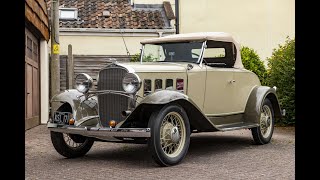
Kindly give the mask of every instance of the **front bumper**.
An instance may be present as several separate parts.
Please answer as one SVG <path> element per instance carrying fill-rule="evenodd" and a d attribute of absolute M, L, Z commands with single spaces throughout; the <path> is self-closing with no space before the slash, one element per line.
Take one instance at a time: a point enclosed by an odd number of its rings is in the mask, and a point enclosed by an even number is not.
<path fill-rule="evenodd" d="M 146 138 L 151 137 L 151 132 L 150 128 L 111 128 L 91 127 L 79 126 L 79 127 L 68 125 L 60 125 L 53 123 L 48 122 L 47 126 L 50 131 L 65 133 L 72 134 L 76 134 L 85 136 L 90 137 L 106 137 L 123 138 L 144 137 Z"/>

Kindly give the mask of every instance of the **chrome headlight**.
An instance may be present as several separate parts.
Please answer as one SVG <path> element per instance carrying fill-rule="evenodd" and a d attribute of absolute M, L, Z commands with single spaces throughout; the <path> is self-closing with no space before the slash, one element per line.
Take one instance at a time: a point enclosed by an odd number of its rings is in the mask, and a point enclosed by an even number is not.
<path fill-rule="evenodd" d="M 76 84 L 76 88 L 79 92 L 83 93 L 87 93 L 92 86 L 93 84 L 93 80 L 89 75 L 84 73 L 81 73 L 77 75 L 75 79 Z"/>
<path fill-rule="evenodd" d="M 141 85 L 141 81 L 139 77 L 134 73 L 127 73 L 123 79 L 122 83 L 123 87 L 124 90 L 128 93 L 134 93 L 138 91 L 140 89 Z"/>

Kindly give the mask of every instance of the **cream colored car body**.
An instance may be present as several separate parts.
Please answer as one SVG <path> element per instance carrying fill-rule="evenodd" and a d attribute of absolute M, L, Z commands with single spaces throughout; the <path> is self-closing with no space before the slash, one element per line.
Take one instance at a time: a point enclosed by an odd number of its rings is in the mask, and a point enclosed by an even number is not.
<path fill-rule="evenodd" d="M 130 112 L 123 120 L 119 120 L 116 128 L 131 128 L 136 121 L 140 121 L 142 127 L 138 126 L 133 128 L 147 128 L 148 117 L 140 118 L 141 114 L 147 114 L 142 111 L 154 111 L 157 105 L 162 106 L 166 104 L 173 103 L 178 104 L 186 110 L 193 130 L 202 131 L 222 131 L 258 127 L 262 102 L 267 98 L 271 101 L 276 119 L 281 117 L 281 112 L 276 94 L 276 89 L 261 85 L 257 76 L 250 71 L 245 69 L 242 64 L 240 52 L 240 45 L 234 40 L 230 34 L 219 32 L 207 32 L 205 33 L 195 33 L 171 35 L 164 37 L 145 40 L 140 43 L 143 45 L 141 58 L 141 62 L 119 63 L 114 63 L 105 67 L 101 71 L 111 68 L 119 68 L 124 69 L 129 73 L 134 73 L 141 79 L 141 87 L 138 92 L 132 95 L 136 100 L 133 107 L 129 107 L 122 110 Z M 194 42 L 195 40 L 203 44 L 198 62 L 142 62 L 144 46 L 148 44 L 165 43 Z M 72 104 L 82 104 L 83 100 L 74 98 L 79 95 L 72 90 L 53 97 L 52 102 L 61 102 L 70 104 L 77 126 L 86 121 L 86 124 L 96 124 L 95 126 L 105 128 L 110 120 L 99 121 L 98 98 L 91 99 L 92 102 L 96 101 L 96 106 L 90 108 L 84 107 L 88 117 L 81 115 L 77 115 L 76 107 Z M 212 66 L 203 61 L 203 56 L 207 49 L 207 43 L 214 42 L 222 43 L 227 42 L 233 44 L 234 62 L 231 67 L 218 67 Z M 183 91 L 176 91 L 176 79 L 184 79 Z M 151 80 L 151 91 L 148 95 L 144 93 L 145 80 Z M 165 83 L 167 79 L 173 79 L 173 87 L 169 90 L 165 88 Z M 155 90 L 155 79 L 162 79 L 162 89 Z M 99 91 L 88 91 L 92 94 L 99 93 Z M 78 120 L 77 117 L 83 117 Z"/>
<path fill-rule="evenodd" d="M 225 68 L 205 67 L 207 66 L 194 65 L 192 70 L 187 70 L 187 65 L 191 63 L 186 62 L 172 63 L 161 63 L 155 62 L 149 63 L 142 63 L 144 64 L 136 63 L 123 63 L 119 65 L 129 66 L 134 69 L 135 73 L 143 80 L 146 79 L 150 79 L 152 83 L 152 91 L 155 92 L 155 84 L 154 86 L 155 79 L 162 79 L 163 85 L 161 86 L 165 87 L 164 83 L 166 79 L 173 79 L 173 89 L 176 89 L 176 78 L 186 79 L 187 83 L 184 84 L 185 94 L 208 116 L 218 116 L 235 114 L 240 113 L 244 113 L 245 107 L 253 87 L 261 85 L 259 80 L 255 74 L 245 69 Z M 138 91 L 138 95 L 143 96 L 143 87 Z"/>
<path fill-rule="evenodd" d="M 257 76 L 253 73 L 245 69 L 230 68 L 212 67 L 198 64 L 194 64 L 192 69 L 188 70 L 187 67 L 190 63 L 184 62 L 165 63 L 153 62 L 148 62 L 144 63 L 120 63 L 119 66 L 131 67 L 135 73 L 139 76 L 141 80 L 150 79 L 151 81 L 152 92 L 155 92 L 155 79 L 162 79 L 162 87 L 165 87 L 165 79 L 173 79 L 173 90 L 176 90 L 176 80 L 181 78 L 185 80 L 183 93 L 189 97 L 202 112 L 213 124 L 218 126 L 220 125 L 241 122 L 242 120 L 238 120 L 222 118 L 220 117 L 231 117 L 234 115 L 244 114 L 245 110 L 251 91 L 256 87 L 261 85 Z M 137 93 L 139 96 L 144 97 L 143 91 L 144 82 Z"/>
<path fill-rule="evenodd" d="M 51 131 L 51 140 L 57 152 L 66 157 L 79 157 L 85 155 L 92 146 L 94 141 L 103 141 L 137 143 L 146 143 L 153 159 L 161 166 L 170 166 L 180 163 L 188 151 L 191 132 L 203 132 L 226 131 L 240 129 L 250 129 L 255 143 L 260 144 L 265 144 L 270 142 L 272 136 L 275 118 L 281 117 L 281 112 L 276 94 L 276 88 L 261 86 L 258 76 L 242 67 L 239 44 L 228 33 L 193 33 L 174 35 L 142 41 L 142 50 L 139 62 L 125 63 L 111 63 L 99 71 L 96 90 L 92 89 L 93 80 L 89 75 L 82 73 L 75 78 L 77 83 L 77 90 L 68 90 L 53 97 L 52 103 L 63 103 L 54 108 L 52 117 L 47 126 Z M 62 133 L 69 137 L 67 141 Z M 79 144 L 76 148 L 73 144 Z"/>

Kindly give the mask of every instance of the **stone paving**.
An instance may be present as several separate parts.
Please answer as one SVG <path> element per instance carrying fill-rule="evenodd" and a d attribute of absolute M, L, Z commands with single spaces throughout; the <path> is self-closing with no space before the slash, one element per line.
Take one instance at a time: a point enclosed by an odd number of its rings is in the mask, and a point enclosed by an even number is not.
<path fill-rule="evenodd" d="M 67 159 L 58 154 L 51 143 L 49 132 L 45 125 L 40 125 L 25 132 L 25 179 L 39 179 L 43 180 L 60 179 L 150 179 L 222 179 L 279 179 L 283 180 L 288 179 L 295 180 L 295 131 L 294 127 L 276 127 L 274 133 L 271 143 L 264 145 L 254 145 L 250 130 L 241 130 L 225 132 L 201 133 L 195 133 L 191 135 L 191 142 L 188 153 L 183 161 L 178 165 L 170 167 L 160 167 L 154 163 L 148 152 L 146 145 L 126 144 L 116 143 L 96 142 L 88 153 L 83 157 L 75 159 Z"/>

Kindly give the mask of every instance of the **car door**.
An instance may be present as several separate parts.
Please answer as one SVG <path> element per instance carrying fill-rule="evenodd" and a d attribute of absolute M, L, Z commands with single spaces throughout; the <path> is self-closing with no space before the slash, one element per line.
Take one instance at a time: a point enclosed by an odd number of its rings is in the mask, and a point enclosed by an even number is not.
<path fill-rule="evenodd" d="M 234 93 L 233 72 L 233 68 L 210 67 L 205 65 L 207 70 L 206 86 L 205 91 L 204 109 L 204 113 L 209 117 L 214 116 L 220 116 L 227 115 L 235 113 L 236 109 L 234 107 Z"/>
<path fill-rule="evenodd" d="M 197 105 L 199 109 L 203 111 L 204 105 L 205 94 L 206 88 L 206 67 L 193 64 L 192 66 L 190 63 L 190 67 L 187 72 L 188 76 L 188 83 L 187 94 L 190 99 Z"/>
<path fill-rule="evenodd" d="M 208 41 L 205 48 L 203 56 L 203 60 L 202 64 L 206 67 L 207 76 L 205 82 L 206 82 L 204 106 L 204 112 L 210 120 L 211 117 L 217 117 L 228 116 L 240 113 L 237 108 L 235 100 L 236 92 L 235 87 L 234 70 L 233 66 L 234 62 L 233 45 L 231 42 Z"/>

